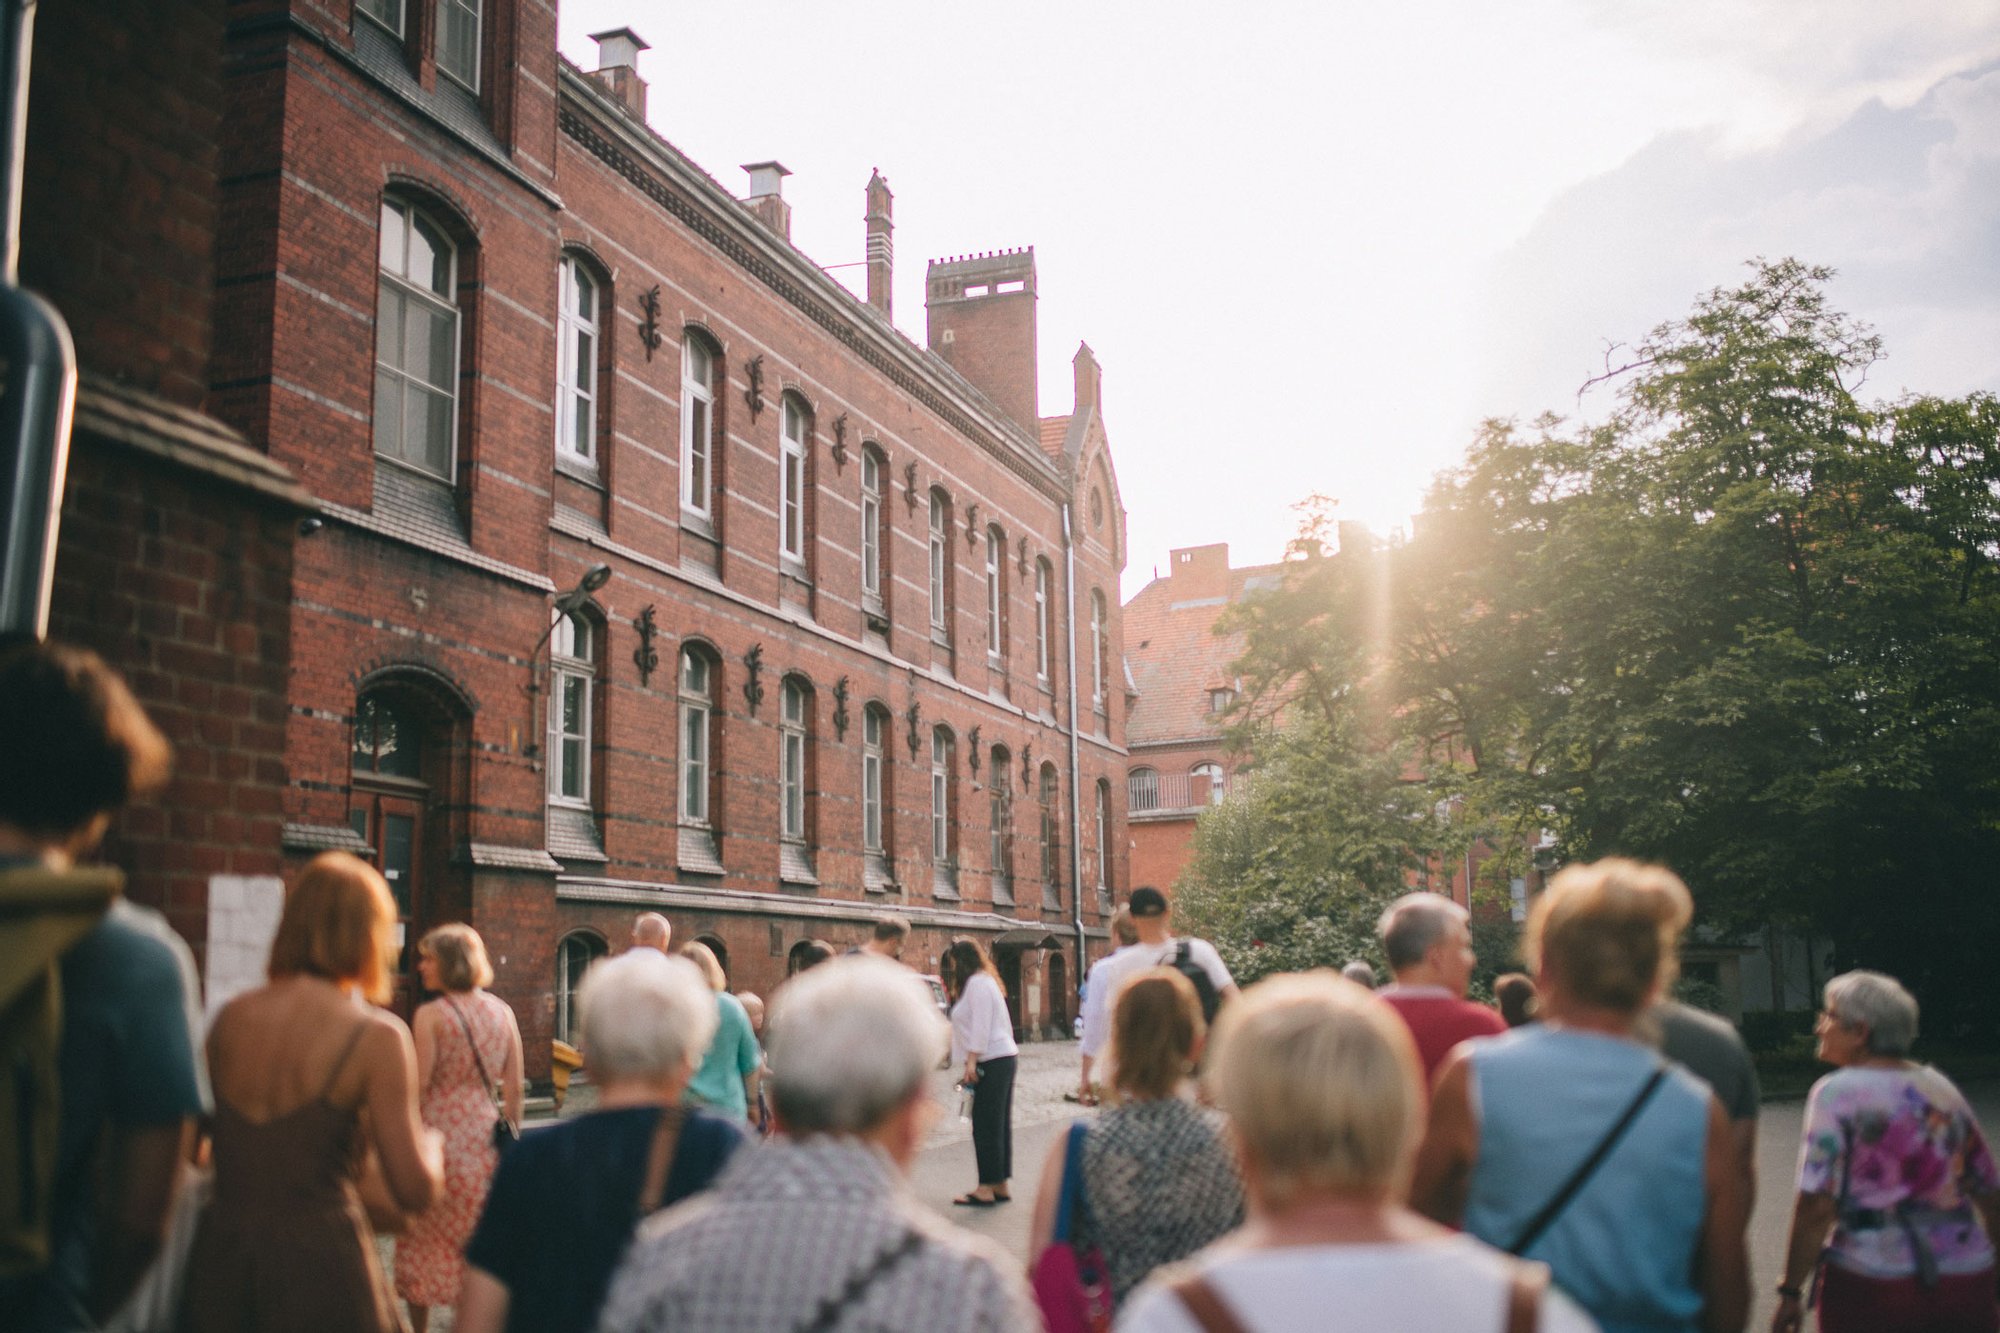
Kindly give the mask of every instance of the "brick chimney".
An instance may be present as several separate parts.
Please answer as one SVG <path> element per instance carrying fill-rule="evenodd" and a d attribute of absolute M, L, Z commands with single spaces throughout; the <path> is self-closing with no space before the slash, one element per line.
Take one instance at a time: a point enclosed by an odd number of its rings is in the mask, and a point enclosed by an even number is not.
<path fill-rule="evenodd" d="M 893 318 L 893 240 L 893 195 L 878 169 L 872 172 L 866 190 L 866 244 L 867 302 L 887 318 Z"/>
<path fill-rule="evenodd" d="M 1081 343 L 1073 361 L 1074 385 L 1074 413 L 1080 415 L 1092 407 L 1102 416 L 1102 371 L 1088 343 Z"/>
<path fill-rule="evenodd" d="M 637 71 L 638 53 L 649 48 L 649 44 L 627 27 L 593 34 L 591 40 L 598 42 L 600 65 L 591 75 L 627 108 L 641 123 L 646 119 L 647 85 Z"/>
<path fill-rule="evenodd" d="M 1229 591 L 1229 548 L 1227 542 L 1189 548 L 1174 549 L 1170 553 L 1169 576 L 1172 582 L 1172 601 L 1176 605 L 1226 599 Z"/>
<path fill-rule="evenodd" d="M 983 391 L 998 407 L 1031 432 L 1038 429 L 1036 278 L 1033 247 L 930 261 L 927 271 L 927 346 Z"/>
<path fill-rule="evenodd" d="M 750 177 L 750 192 L 745 204 L 756 217 L 786 241 L 790 241 L 791 206 L 782 198 L 782 180 L 792 172 L 775 160 L 742 166 Z"/>

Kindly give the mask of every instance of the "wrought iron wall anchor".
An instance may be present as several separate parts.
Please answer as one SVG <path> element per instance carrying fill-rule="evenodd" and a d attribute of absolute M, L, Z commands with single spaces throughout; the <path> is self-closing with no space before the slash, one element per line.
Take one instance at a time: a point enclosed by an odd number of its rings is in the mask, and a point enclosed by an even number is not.
<path fill-rule="evenodd" d="M 638 301 L 644 317 L 638 326 L 638 333 L 645 350 L 646 360 L 651 361 L 654 353 L 662 344 L 664 340 L 659 330 L 660 300 L 660 286 L 656 284 L 639 295 Z"/>
<path fill-rule="evenodd" d="M 1022 752 L 1021 783 L 1023 791 L 1032 791 L 1032 775 L 1033 771 L 1032 756 L 1032 741 L 1024 744 Z"/>
<path fill-rule="evenodd" d="M 654 604 L 649 604 L 643 609 L 634 623 L 640 641 L 633 653 L 633 659 L 638 669 L 642 687 L 649 685 L 651 674 L 659 667 L 659 655 L 654 645 L 654 640 L 657 630 Z"/>
<path fill-rule="evenodd" d="M 906 507 L 914 514 L 918 502 L 917 489 L 917 466 L 914 462 L 906 463 L 904 474 Z"/>
<path fill-rule="evenodd" d="M 978 786 L 981 766 L 980 727 L 975 726 L 968 732 L 966 761 L 975 790 Z"/>
<path fill-rule="evenodd" d="M 745 368 L 748 384 L 743 394 L 753 422 L 763 409 L 765 402 L 762 389 L 764 356 L 760 354 L 748 360 Z"/>
<path fill-rule="evenodd" d="M 922 716 L 920 706 L 916 700 L 912 699 L 906 711 L 907 729 L 906 739 L 912 763 L 916 761 L 920 746 L 920 736 L 919 732 Z"/>
<path fill-rule="evenodd" d="M 747 672 L 747 679 L 742 689 L 750 712 L 753 717 L 766 694 L 760 680 L 763 662 L 763 646 L 759 643 L 752 646 L 745 654 L 743 659 Z"/>
<path fill-rule="evenodd" d="M 1023 535 L 1018 542 L 1017 572 L 1024 576 L 1028 573 L 1029 556 L 1027 536 Z"/>
<path fill-rule="evenodd" d="M 978 517 L 981 507 L 975 503 L 968 507 L 966 522 L 966 537 L 968 548 L 976 548 L 979 536 Z"/>
<path fill-rule="evenodd" d="M 843 740 L 850 721 L 847 705 L 849 698 L 849 677 L 843 674 L 837 681 L 832 691 L 835 702 L 835 706 L 832 716 L 838 739 Z"/>
<path fill-rule="evenodd" d="M 839 471 L 843 472 L 848 453 L 846 437 L 848 414 L 844 412 L 833 420 L 834 441 L 831 451 Z"/>

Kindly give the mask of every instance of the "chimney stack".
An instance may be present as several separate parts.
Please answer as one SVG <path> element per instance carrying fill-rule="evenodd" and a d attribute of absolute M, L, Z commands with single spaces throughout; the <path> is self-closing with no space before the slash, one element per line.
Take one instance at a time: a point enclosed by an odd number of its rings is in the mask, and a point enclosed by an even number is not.
<path fill-rule="evenodd" d="M 1080 415 L 1092 407 L 1102 416 L 1102 371 L 1087 343 L 1081 343 L 1073 361 L 1074 383 L 1074 413 Z"/>
<path fill-rule="evenodd" d="M 866 243 L 867 303 L 888 318 L 893 319 L 893 240 L 893 194 L 877 170 L 872 172 L 866 190 Z"/>
<path fill-rule="evenodd" d="M 927 269 L 927 347 L 982 391 L 1002 411 L 1031 432 L 1038 430 L 1036 275 L 1033 247 L 932 260 Z"/>
<path fill-rule="evenodd" d="M 782 198 L 782 180 L 792 172 L 775 160 L 742 166 L 750 177 L 750 192 L 745 204 L 757 218 L 786 241 L 790 241 L 790 205 Z"/>
<path fill-rule="evenodd" d="M 649 48 L 649 44 L 629 28 L 619 28 L 592 35 L 592 40 L 599 44 L 600 66 L 591 75 L 643 123 L 646 117 L 647 85 L 637 72 L 638 53 Z"/>

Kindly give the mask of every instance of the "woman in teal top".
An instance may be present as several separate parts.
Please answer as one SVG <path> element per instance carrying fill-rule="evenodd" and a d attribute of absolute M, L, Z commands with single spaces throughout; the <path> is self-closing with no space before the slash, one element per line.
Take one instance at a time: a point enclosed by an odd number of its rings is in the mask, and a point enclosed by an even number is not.
<path fill-rule="evenodd" d="M 758 1104 L 758 1087 L 763 1057 L 743 1004 L 727 991 L 727 979 L 712 950 L 697 940 L 684 945 L 680 952 L 700 967 L 716 996 L 719 1025 L 697 1073 L 688 1084 L 686 1096 L 689 1104 L 704 1107 L 762 1129 L 753 1110 Z"/>
<path fill-rule="evenodd" d="M 1632 1037 L 1633 1022 L 1672 979 L 1677 941 L 1691 915 L 1691 900 L 1682 881 L 1664 869 L 1613 858 L 1562 871 L 1534 906 L 1524 944 L 1540 990 L 1540 1025 L 1459 1046 L 1439 1069 L 1413 1195 L 1421 1210 L 1498 1247 L 1549 1263 L 1554 1282 L 1598 1320 L 1605 1333 L 1713 1333 L 1742 1330 L 1748 1308 L 1747 1183 L 1733 1156 L 1727 1116 L 1706 1085 Z M 1583 1167 L 1606 1144 L 1587 1176 Z"/>

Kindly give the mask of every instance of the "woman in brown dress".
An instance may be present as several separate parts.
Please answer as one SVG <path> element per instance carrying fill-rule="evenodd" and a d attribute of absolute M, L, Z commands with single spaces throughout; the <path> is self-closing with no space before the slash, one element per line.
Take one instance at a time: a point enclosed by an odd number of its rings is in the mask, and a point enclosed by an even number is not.
<path fill-rule="evenodd" d="M 456 1306 L 464 1274 L 464 1250 L 483 1208 L 498 1160 L 494 1137 L 495 1115 L 502 1112 L 518 1127 L 523 1107 L 521 1040 L 515 1016 L 507 1004 L 486 990 L 494 975 L 482 940 L 470 926 L 456 923 L 432 929 L 418 944 L 418 966 L 425 989 L 443 993 L 412 1016 L 423 1122 L 444 1135 L 444 1195 L 398 1238 L 395 1255 L 395 1289 L 408 1305 L 413 1333 L 427 1333 L 431 1305 Z M 502 1106 L 495 1106 L 495 1081 L 501 1089 Z"/>
<path fill-rule="evenodd" d="M 371 866 L 345 853 L 326 853 L 310 863 L 287 898 L 268 967 L 269 985 L 233 999 L 218 1015 L 207 1044 L 214 1098 L 215 1194 L 200 1225 L 190 1258 L 181 1324 L 190 1333 L 390 1333 L 403 1327 L 374 1250 L 373 1233 L 357 1190 L 364 1145 L 373 1145 L 388 1192 L 402 1209 L 417 1213 L 432 1204 L 442 1182 L 442 1144 L 418 1119 L 414 1045 L 403 1022 L 367 1002 L 387 998 L 396 916 L 387 884 Z"/>

